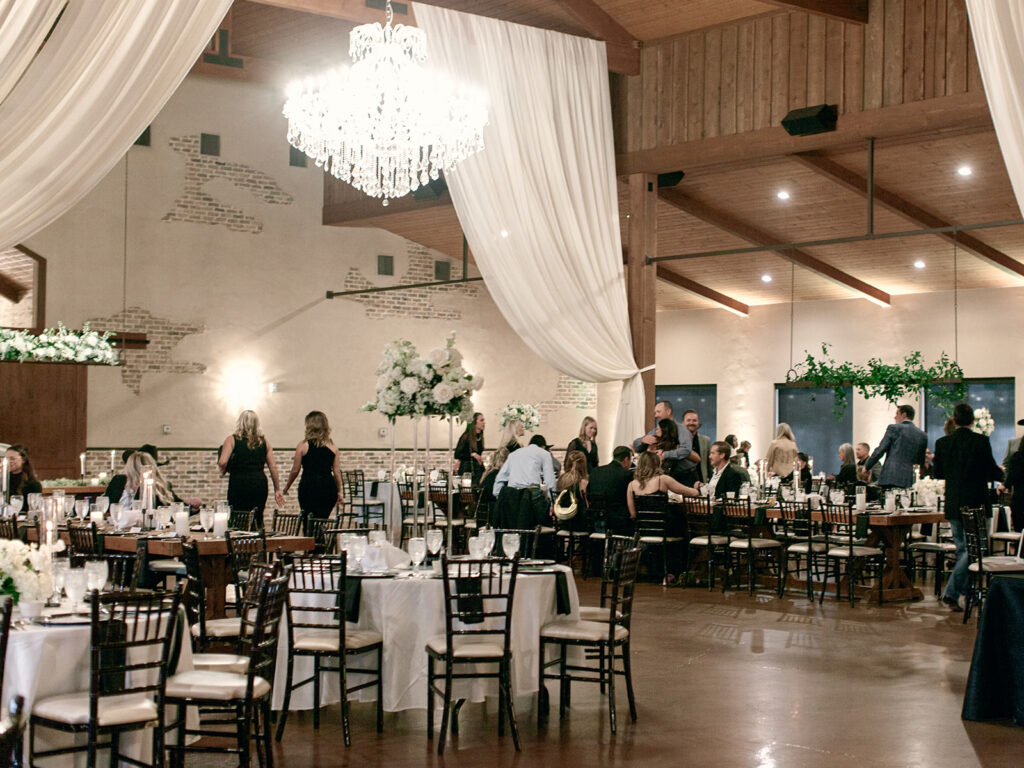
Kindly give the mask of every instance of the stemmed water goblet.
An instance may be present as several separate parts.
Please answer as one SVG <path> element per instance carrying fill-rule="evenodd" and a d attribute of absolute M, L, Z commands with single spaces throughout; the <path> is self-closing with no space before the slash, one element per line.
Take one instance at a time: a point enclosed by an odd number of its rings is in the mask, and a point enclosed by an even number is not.
<path fill-rule="evenodd" d="M 27 501 L 29 513 L 33 517 L 38 517 L 42 506 L 43 497 L 41 493 L 29 493 L 27 496 Z"/>
<path fill-rule="evenodd" d="M 110 506 L 110 499 L 106 496 L 97 496 L 93 502 L 93 507 L 105 515 L 108 511 Z"/>
<path fill-rule="evenodd" d="M 79 499 L 74 501 L 74 516 L 79 519 L 84 519 L 88 516 L 89 502 L 87 499 Z"/>
<path fill-rule="evenodd" d="M 408 551 L 413 563 L 413 570 L 414 574 L 419 569 L 420 565 L 424 559 L 427 551 L 425 539 L 421 537 L 409 538 L 408 545 Z"/>
<path fill-rule="evenodd" d="M 440 550 L 443 543 L 443 532 L 439 529 L 434 528 L 426 531 L 425 536 L 425 542 L 428 550 L 431 555 L 436 557 Z"/>
<path fill-rule="evenodd" d="M 86 562 L 85 569 L 87 576 L 87 585 L 89 590 L 98 590 L 102 591 L 106 586 L 109 577 L 108 566 L 108 562 L 104 559 L 99 559 Z"/>
<path fill-rule="evenodd" d="M 11 495 L 8 508 L 10 511 L 11 516 L 17 517 L 22 509 L 24 501 L 24 497 L 19 495 L 15 496 Z"/>
<path fill-rule="evenodd" d="M 69 568 L 64 575 L 64 588 L 69 600 L 71 604 L 71 613 L 77 613 L 84 597 L 89 583 L 88 574 L 85 568 Z"/>
<path fill-rule="evenodd" d="M 493 528 L 488 526 L 480 530 L 478 536 L 482 539 L 483 545 L 481 555 L 483 557 L 488 557 L 493 553 L 495 542 L 495 532 Z"/>
<path fill-rule="evenodd" d="M 214 511 L 209 507 L 205 505 L 201 507 L 199 517 L 201 525 L 207 534 L 212 530 L 214 522 Z"/>
<path fill-rule="evenodd" d="M 361 570 L 362 567 L 361 562 L 368 545 L 367 537 L 360 535 L 355 535 L 350 538 L 349 543 L 349 548 L 350 562 L 354 562 L 355 566 Z"/>
<path fill-rule="evenodd" d="M 506 558 L 513 559 L 518 552 L 520 547 L 520 535 L 517 533 L 504 533 L 502 536 L 502 548 Z"/>

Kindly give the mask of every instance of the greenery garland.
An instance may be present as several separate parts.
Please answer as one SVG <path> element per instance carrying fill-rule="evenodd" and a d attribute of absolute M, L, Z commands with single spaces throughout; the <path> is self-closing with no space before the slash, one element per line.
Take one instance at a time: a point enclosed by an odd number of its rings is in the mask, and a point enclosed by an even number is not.
<path fill-rule="evenodd" d="M 957 403 L 966 401 L 967 389 L 962 368 L 944 352 L 932 366 L 926 368 L 922 361 L 922 353 L 918 351 L 907 354 L 901 364 L 886 364 L 877 358 L 870 358 L 865 366 L 847 362 L 838 363 L 831 357 L 828 344 L 822 343 L 822 357 L 818 358 L 809 353 L 788 372 L 786 378 L 787 383 L 800 383 L 821 388 L 832 388 L 834 393 L 833 415 L 840 420 L 847 407 L 846 387 L 856 388 L 865 398 L 880 397 L 894 405 L 909 397 L 915 397 L 923 390 L 929 400 L 949 414 Z"/>

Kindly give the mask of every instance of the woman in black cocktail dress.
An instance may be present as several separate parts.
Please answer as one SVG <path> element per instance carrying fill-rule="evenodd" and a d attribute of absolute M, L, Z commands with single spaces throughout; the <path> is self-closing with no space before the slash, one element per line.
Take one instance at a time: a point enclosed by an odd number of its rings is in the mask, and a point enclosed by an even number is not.
<path fill-rule="evenodd" d="M 304 516 L 312 518 L 327 518 L 342 499 L 339 455 L 336 447 L 330 438 L 330 429 L 326 415 L 319 411 L 312 411 L 305 417 L 305 439 L 298 444 L 284 491 L 285 495 L 302 470 L 298 494 L 300 510 Z"/>
<path fill-rule="evenodd" d="M 218 461 L 220 473 L 229 475 L 227 499 L 232 509 L 249 511 L 257 509 L 262 513 L 266 505 L 268 494 L 268 485 L 264 469 L 265 465 L 269 467 L 275 491 L 275 501 L 278 507 L 284 507 L 284 498 L 280 491 L 279 477 L 271 446 L 261 431 L 257 415 L 252 410 L 245 410 L 239 415 L 235 431 L 223 443 Z"/>

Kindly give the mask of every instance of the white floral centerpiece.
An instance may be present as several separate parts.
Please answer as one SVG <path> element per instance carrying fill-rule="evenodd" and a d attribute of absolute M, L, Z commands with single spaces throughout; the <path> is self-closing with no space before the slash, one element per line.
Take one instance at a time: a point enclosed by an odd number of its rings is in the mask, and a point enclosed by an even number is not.
<path fill-rule="evenodd" d="M 945 495 L 945 480 L 927 477 L 917 479 L 913 486 L 912 490 L 919 502 L 928 507 L 935 507 L 937 504 L 937 498 Z"/>
<path fill-rule="evenodd" d="M 983 435 L 987 437 L 993 433 L 995 427 L 995 423 L 990 411 L 986 408 L 978 408 L 974 410 L 974 422 L 972 426 L 972 431 Z"/>
<path fill-rule="evenodd" d="M 80 332 L 70 330 L 59 324 L 57 329 L 46 329 L 37 336 L 28 331 L 0 327 L 0 361 L 94 363 L 114 366 L 118 364 L 117 354 L 108 340 L 112 334 L 108 332 L 101 333 L 91 330 L 87 323 Z"/>
<path fill-rule="evenodd" d="M 501 427 L 503 428 L 513 421 L 520 421 L 526 431 L 534 431 L 540 424 L 540 416 L 536 407 L 531 404 L 525 404 L 517 401 L 509 404 L 499 413 L 500 423 Z"/>
<path fill-rule="evenodd" d="M 15 605 L 22 601 L 38 601 L 48 599 L 53 593 L 51 569 L 53 553 L 64 549 L 64 543 L 59 541 L 52 547 L 45 545 L 30 545 L 18 540 L 5 540 L 0 540 L 0 594 L 10 595 Z"/>

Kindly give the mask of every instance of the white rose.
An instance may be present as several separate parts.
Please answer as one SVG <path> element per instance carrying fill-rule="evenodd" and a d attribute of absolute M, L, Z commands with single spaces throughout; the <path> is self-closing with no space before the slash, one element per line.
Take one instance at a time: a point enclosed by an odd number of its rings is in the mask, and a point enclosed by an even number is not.
<path fill-rule="evenodd" d="M 432 391 L 433 396 L 437 403 L 443 405 L 451 401 L 455 394 L 453 388 L 447 382 L 441 382 L 434 387 Z"/>
<path fill-rule="evenodd" d="M 478 374 L 473 376 L 470 385 L 473 390 L 477 390 L 481 389 L 483 385 L 484 379 L 483 375 Z"/>
<path fill-rule="evenodd" d="M 438 367 L 448 362 L 449 354 L 447 350 L 440 348 L 435 348 L 430 350 L 427 357 L 428 362 L 435 367 Z"/>
<path fill-rule="evenodd" d="M 419 381 L 416 377 L 405 377 L 400 384 L 400 388 L 403 393 L 410 396 L 417 392 L 420 386 Z"/>
<path fill-rule="evenodd" d="M 391 380 L 389 375 L 385 374 L 378 376 L 376 388 L 381 391 L 389 386 Z"/>

